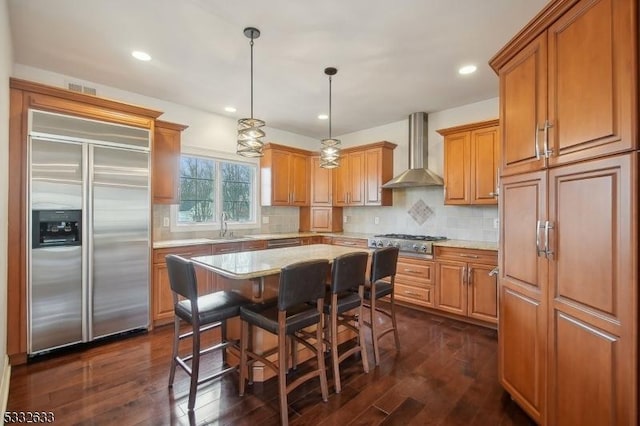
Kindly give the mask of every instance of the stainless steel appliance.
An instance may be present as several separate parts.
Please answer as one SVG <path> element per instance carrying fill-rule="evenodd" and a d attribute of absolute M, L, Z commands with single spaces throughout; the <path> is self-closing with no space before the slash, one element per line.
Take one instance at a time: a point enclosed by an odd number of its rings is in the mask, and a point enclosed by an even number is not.
<path fill-rule="evenodd" d="M 410 234 L 382 234 L 368 238 L 368 246 L 372 248 L 385 247 L 391 246 L 398 247 L 402 253 L 406 254 L 419 255 L 423 257 L 430 257 L 433 252 L 433 242 L 445 240 L 448 238 L 441 236 L 409 235 Z"/>
<path fill-rule="evenodd" d="M 34 354 L 131 330 L 149 327 L 149 265 L 150 243 L 149 130 L 38 111 L 30 111 L 29 140 L 29 198 L 30 210 L 28 231 L 30 232 L 28 306 L 29 327 L 28 338 L 28 354 Z"/>

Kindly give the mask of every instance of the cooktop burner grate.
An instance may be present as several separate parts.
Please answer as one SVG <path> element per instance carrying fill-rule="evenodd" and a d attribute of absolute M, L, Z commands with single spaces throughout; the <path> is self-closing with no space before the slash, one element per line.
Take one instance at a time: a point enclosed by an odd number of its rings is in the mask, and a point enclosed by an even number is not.
<path fill-rule="evenodd" d="M 441 236 L 430 236 L 422 235 L 400 234 L 380 234 L 373 237 L 380 238 L 403 239 L 403 240 L 426 241 L 438 241 L 447 240 L 447 237 Z"/>

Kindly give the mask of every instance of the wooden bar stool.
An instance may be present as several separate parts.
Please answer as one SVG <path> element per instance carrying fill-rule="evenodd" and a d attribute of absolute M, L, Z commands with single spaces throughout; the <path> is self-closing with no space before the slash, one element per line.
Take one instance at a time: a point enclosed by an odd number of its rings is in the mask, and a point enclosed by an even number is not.
<path fill-rule="evenodd" d="M 198 297 L 196 273 L 192 262 L 177 255 L 167 255 L 166 260 L 174 303 L 174 334 L 172 358 L 169 379 L 169 387 L 173 386 L 175 376 L 176 366 L 179 365 L 190 377 L 190 384 L 188 404 L 188 411 L 193 410 L 196 396 L 197 386 L 236 370 L 236 367 L 225 366 L 226 362 L 226 354 L 225 349 L 230 346 L 237 347 L 237 341 L 226 341 L 226 320 L 239 315 L 239 308 L 251 301 L 236 293 L 227 291 L 220 291 Z M 223 362 L 222 369 L 204 378 L 199 379 L 200 356 L 218 350 L 223 350 Z M 222 339 L 220 343 L 206 348 L 200 348 L 201 333 L 214 330 L 221 327 Z M 178 350 L 180 340 L 192 338 L 192 352 L 185 356 L 179 356 Z M 191 325 L 191 331 L 180 335 L 181 320 Z M 179 300 L 181 295 L 185 300 Z M 191 367 L 187 364 L 191 360 Z"/>
<path fill-rule="evenodd" d="M 337 257 L 333 260 L 330 290 L 325 299 L 324 311 L 326 320 L 325 331 L 325 338 L 329 345 L 331 352 L 335 389 L 337 394 L 341 392 L 341 383 L 339 365 L 343 360 L 355 353 L 361 354 L 363 368 L 365 373 L 369 372 L 367 353 L 365 346 L 365 334 L 363 320 L 363 291 L 366 280 L 367 263 L 369 255 L 365 252 L 351 253 Z M 340 354 L 338 350 L 338 328 L 339 324 L 358 334 L 357 344 Z"/>
<path fill-rule="evenodd" d="M 371 330 L 372 341 L 374 350 L 374 357 L 376 366 L 380 364 L 379 344 L 379 340 L 388 333 L 393 332 L 396 346 L 396 350 L 400 351 L 400 343 L 398 333 L 395 313 L 394 292 L 394 286 L 399 249 L 396 247 L 386 247 L 375 250 L 372 256 L 371 272 L 369 281 L 364 288 L 364 306 L 370 309 L 370 322 L 364 322 Z M 383 330 L 379 329 L 380 325 L 376 319 L 377 313 L 391 320 L 391 325 Z M 390 304 L 389 309 L 384 309 L 377 305 L 376 301 L 388 295 L 390 298 Z"/>
<path fill-rule="evenodd" d="M 240 397 L 244 394 L 246 377 L 255 361 L 260 361 L 278 374 L 279 396 L 282 425 L 288 425 L 288 405 L 287 398 L 289 393 L 303 383 L 319 376 L 323 401 L 327 401 L 328 395 L 321 322 L 325 293 L 325 280 L 329 271 L 329 262 L 325 260 L 313 260 L 287 265 L 281 269 L 277 302 L 247 305 L 240 308 L 241 327 L 240 384 Z M 288 338 L 295 342 L 302 344 L 316 354 L 317 368 L 286 384 Z M 274 351 L 262 354 L 253 353 L 248 347 L 249 326 L 259 327 L 277 336 L 277 348 L 278 358 L 277 365 L 266 358 Z M 303 329 L 315 324 L 317 327 L 313 344 L 306 340 Z"/>

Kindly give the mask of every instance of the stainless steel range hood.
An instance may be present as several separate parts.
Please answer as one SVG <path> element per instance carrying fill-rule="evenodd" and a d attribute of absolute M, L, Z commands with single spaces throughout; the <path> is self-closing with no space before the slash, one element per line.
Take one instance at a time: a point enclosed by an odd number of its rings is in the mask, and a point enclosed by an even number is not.
<path fill-rule="evenodd" d="M 409 115 L 409 169 L 385 183 L 382 187 L 386 189 L 426 186 L 443 186 L 443 179 L 435 173 L 426 168 L 428 165 L 428 141 L 427 137 L 428 127 L 428 115 L 422 111 Z"/>

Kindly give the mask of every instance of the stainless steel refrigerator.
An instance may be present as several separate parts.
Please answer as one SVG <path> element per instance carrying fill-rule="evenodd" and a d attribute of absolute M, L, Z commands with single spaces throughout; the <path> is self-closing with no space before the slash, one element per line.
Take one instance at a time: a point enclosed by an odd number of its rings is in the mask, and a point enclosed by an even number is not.
<path fill-rule="evenodd" d="M 149 130 L 39 111 L 31 111 L 29 131 L 29 198 L 30 210 L 28 230 L 30 239 L 28 289 L 28 351 L 31 355 L 70 345 L 149 326 L 149 263 L 150 247 Z"/>

